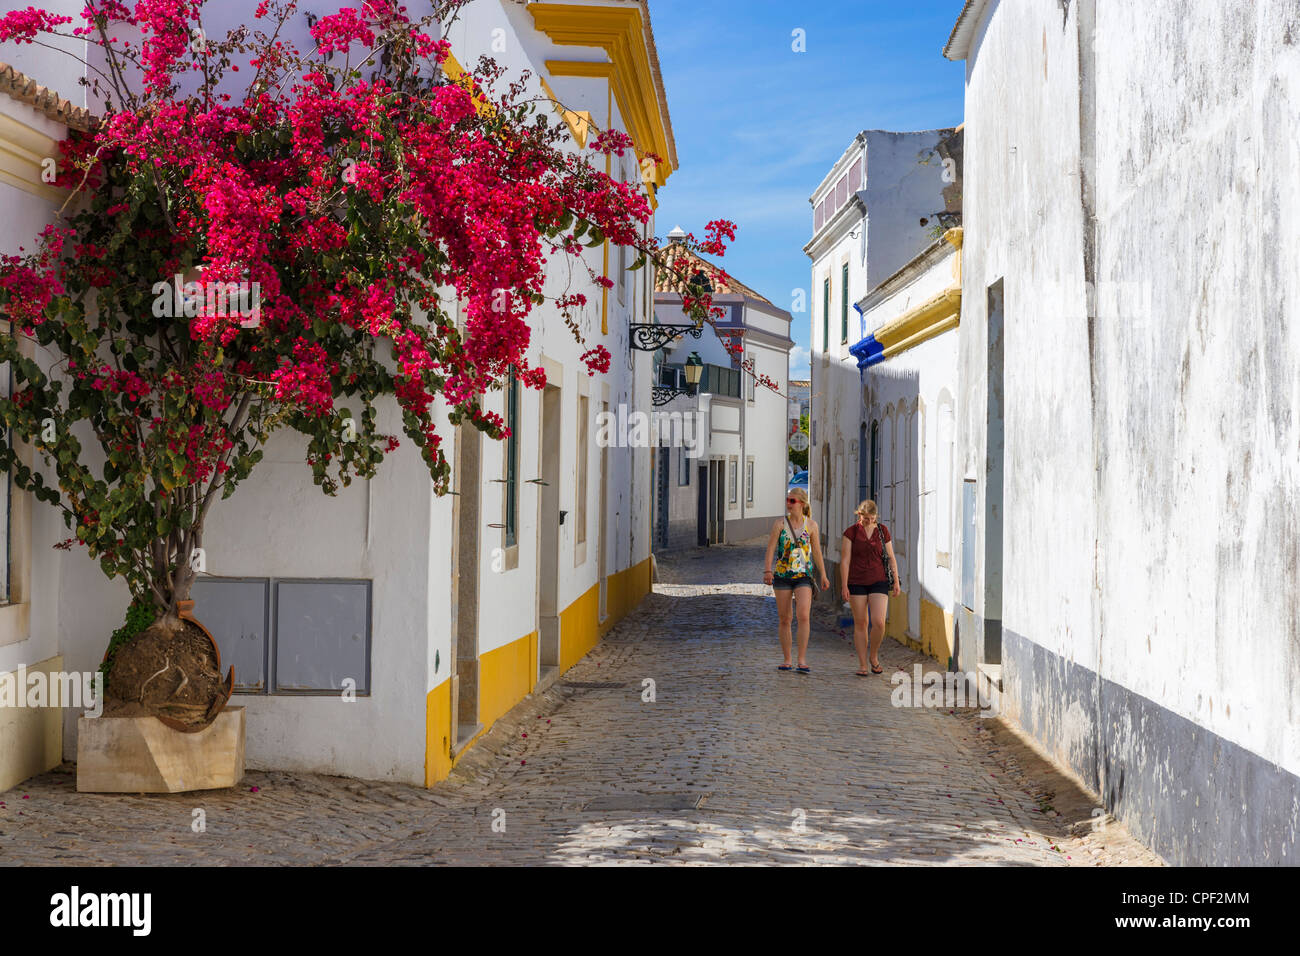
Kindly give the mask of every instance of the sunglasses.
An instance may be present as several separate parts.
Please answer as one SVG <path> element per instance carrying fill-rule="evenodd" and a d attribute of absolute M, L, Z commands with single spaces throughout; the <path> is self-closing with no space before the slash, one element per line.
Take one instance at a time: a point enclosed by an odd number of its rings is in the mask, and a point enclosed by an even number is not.
<path fill-rule="evenodd" d="M 802 503 L 800 499 L 792 497 L 788 497 L 786 502 L 789 504 L 800 504 Z"/>

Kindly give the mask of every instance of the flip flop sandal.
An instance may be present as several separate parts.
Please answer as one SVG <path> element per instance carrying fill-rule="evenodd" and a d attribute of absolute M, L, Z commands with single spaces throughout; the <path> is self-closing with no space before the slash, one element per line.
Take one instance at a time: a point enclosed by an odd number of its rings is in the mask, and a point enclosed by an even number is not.
<path fill-rule="evenodd" d="M 789 671 L 793 669 L 791 665 L 778 665 L 777 669 L 781 671 Z"/>
<path fill-rule="evenodd" d="M 806 666 L 799 666 L 801 667 L 796 667 L 796 671 L 801 674 L 810 674 L 810 667 Z"/>
<path fill-rule="evenodd" d="M 870 676 L 871 671 L 863 670 L 859 670 L 855 672 L 857 676 L 861 677 Z"/>
<path fill-rule="evenodd" d="M 876 665 L 872 665 L 872 674 L 882 674 L 884 668 Z"/>

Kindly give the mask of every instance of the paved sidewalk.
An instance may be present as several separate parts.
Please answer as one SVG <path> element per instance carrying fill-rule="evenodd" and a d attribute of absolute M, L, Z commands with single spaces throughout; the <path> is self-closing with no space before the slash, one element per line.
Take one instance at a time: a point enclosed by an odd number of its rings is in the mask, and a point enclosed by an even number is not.
<path fill-rule="evenodd" d="M 1104 842 L 1091 833 L 1075 837 L 1087 797 L 1067 800 L 1075 820 L 1057 814 L 1030 756 L 1002 751 L 972 716 L 890 706 L 890 673 L 925 659 L 889 640 L 881 653 L 885 675 L 858 679 L 852 645 L 826 622 L 813 629 L 809 676 L 776 671 L 775 602 L 761 582 L 762 546 L 751 544 L 695 551 L 659 563 L 660 584 L 607 639 L 548 692 L 524 701 L 464 757 L 448 780 L 433 790 L 307 774 L 250 772 L 238 790 L 146 796 L 76 794 L 74 766 L 66 765 L 0 796 L 0 864 L 477 864 L 834 863 L 1078 865 L 1161 862 L 1110 821 Z M 194 811 L 202 809 L 207 831 L 193 832 Z"/>

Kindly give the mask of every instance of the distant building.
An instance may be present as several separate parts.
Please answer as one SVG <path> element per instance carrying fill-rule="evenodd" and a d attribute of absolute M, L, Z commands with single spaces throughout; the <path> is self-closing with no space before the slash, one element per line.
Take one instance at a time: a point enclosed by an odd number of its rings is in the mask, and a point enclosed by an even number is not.
<path fill-rule="evenodd" d="M 767 533 L 771 523 L 783 514 L 787 475 L 788 356 L 794 344 L 789 333 L 791 314 L 736 279 L 712 291 L 713 303 L 726 311 L 724 318 L 714 320 L 718 332 L 706 323 L 698 340 L 689 334 L 679 336 L 657 353 L 656 384 L 665 388 L 685 389 L 684 363 L 696 352 L 705 366 L 697 395 L 677 395 L 658 408 L 692 423 L 700 434 L 694 450 L 680 445 L 659 448 L 655 457 L 654 510 L 652 518 L 653 548 L 659 550 L 740 541 Z M 669 325 L 691 324 L 681 307 L 683 283 L 664 269 L 656 273 L 654 312 L 657 323 Z M 702 272 L 712 264 L 679 245 L 678 253 L 696 261 Z M 756 374 L 774 379 L 780 392 L 756 385 Z M 668 234 L 671 243 L 685 237 L 679 229 Z"/>
<path fill-rule="evenodd" d="M 944 220 L 953 191 L 946 190 L 949 171 L 939 148 L 954 131 L 950 128 L 914 132 L 864 131 L 858 134 L 812 193 L 813 236 L 804 248 L 812 263 L 810 440 L 809 457 L 809 490 L 814 517 L 822 527 L 828 574 L 838 566 L 840 533 L 852 522 L 857 503 L 868 496 L 867 459 L 861 450 L 866 438 L 864 394 L 856 356 L 849 349 L 867 333 L 856 304 L 870 290 L 901 269 L 933 240 L 932 230 Z M 838 604 L 840 597 L 835 587 L 822 598 Z M 895 516 L 882 509 L 881 518 L 892 527 Z"/>
<path fill-rule="evenodd" d="M 811 380 L 795 380 L 791 379 L 789 385 L 789 394 L 791 402 L 798 402 L 798 416 L 809 415 L 811 404 Z"/>
<path fill-rule="evenodd" d="M 863 453 L 867 478 L 864 497 L 875 500 L 892 534 L 902 594 L 891 598 L 886 634 L 929 654 L 945 665 L 954 657 L 952 558 L 957 488 L 954 455 L 957 379 L 957 334 L 961 305 L 961 227 L 953 224 L 960 221 L 962 131 L 960 127 L 937 147 L 946 168 L 947 209 L 931 231 L 935 239 L 902 267 L 872 288 L 856 305 L 869 334 L 850 348 L 862 375 L 865 435 Z"/>

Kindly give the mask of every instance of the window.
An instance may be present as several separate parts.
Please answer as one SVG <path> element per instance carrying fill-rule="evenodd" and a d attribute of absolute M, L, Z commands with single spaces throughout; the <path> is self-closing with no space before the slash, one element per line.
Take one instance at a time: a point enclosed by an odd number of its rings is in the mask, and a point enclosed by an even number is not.
<path fill-rule="evenodd" d="M 871 426 L 870 443 L 870 471 L 869 498 L 879 504 L 880 492 L 880 429 L 878 421 L 873 421 Z"/>
<path fill-rule="evenodd" d="M 589 464 L 588 443 L 588 419 L 589 397 L 580 395 L 578 399 L 578 433 L 576 454 L 577 484 L 575 507 L 575 543 L 581 544 L 586 541 L 587 521 L 587 493 Z"/>
<path fill-rule="evenodd" d="M 847 343 L 849 334 L 848 329 L 849 287 L 848 279 L 849 277 L 849 265 L 846 263 L 842 265 L 841 279 L 842 283 L 841 310 L 842 342 Z"/>
<path fill-rule="evenodd" d="M 710 364 L 706 364 L 703 369 L 699 388 L 699 392 L 704 393 L 739 398 L 741 394 L 740 389 L 740 370 Z"/>
<path fill-rule="evenodd" d="M 914 437 L 915 413 L 901 412 L 899 416 L 899 428 L 896 435 L 896 456 L 895 479 L 896 488 L 895 505 L 895 521 L 898 527 L 895 545 L 896 556 L 910 553 L 907 542 L 911 540 L 913 530 L 911 490 L 915 458 Z M 900 575 L 906 575 L 906 568 L 900 562 Z"/>
<path fill-rule="evenodd" d="M 730 458 L 728 464 L 728 499 L 729 503 L 734 504 L 738 502 L 737 480 L 738 464 L 736 458 Z"/>
<path fill-rule="evenodd" d="M 679 486 L 688 486 L 690 482 L 691 464 L 692 460 L 689 455 L 687 449 L 683 447 L 679 449 L 679 471 L 678 482 Z"/>
<path fill-rule="evenodd" d="M 758 373 L 756 355 L 752 355 L 750 371 L 745 374 L 746 384 L 745 382 L 746 397 L 749 402 L 753 402 L 755 398 L 755 384 Z"/>
<path fill-rule="evenodd" d="M 831 284 L 828 276 L 824 281 L 823 312 L 823 334 L 822 343 L 824 352 L 829 352 L 829 316 Z"/>
<path fill-rule="evenodd" d="M 879 489 L 879 497 L 877 501 L 881 520 L 889 526 L 892 534 L 896 534 L 897 517 L 893 510 L 893 499 L 895 464 L 895 420 L 891 409 L 882 422 L 882 430 L 880 446 Z"/>
<path fill-rule="evenodd" d="M 936 564 L 951 568 L 952 536 L 954 517 L 953 511 L 954 479 L 954 441 L 955 421 L 954 408 L 951 398 L 944 397 L 940 408 L 936 454 L 938 459 L 936 497 Z"/>
<path fill-rule="evenodd" d="M 869 471 L 870 449 L 867 422 L 860 423 L 858 447 L 860 451 L 858 458 L 858 485 L 857 500 L 862 501 L 869 497 L 868 475 Z"/>
<path fill-rule="evenodd" d="M 680 388 L 684 387 L 683 370 L 675 366 L 669 365 L 665 363 L 659 367 L 659 385 L 670 388 Z"/>
<path fill-rule="evenodd" d="M 505 546 L 509 548 L 517 545 L 518 533 L 518 499 L 517 495 L 518 473 L 518 432 L 519 428 L 518 397 L 518 384 L 516 375 L 512 367 L 506 391 L 507 424 L 511 432 L 506 444 L 505 509 Z"/>
<path fill-rule="evenodd" d="M 754 501 L 754 460 L 751 456 L 746 459 L 746 499 L 747 503 L 752 505 Z"/>

